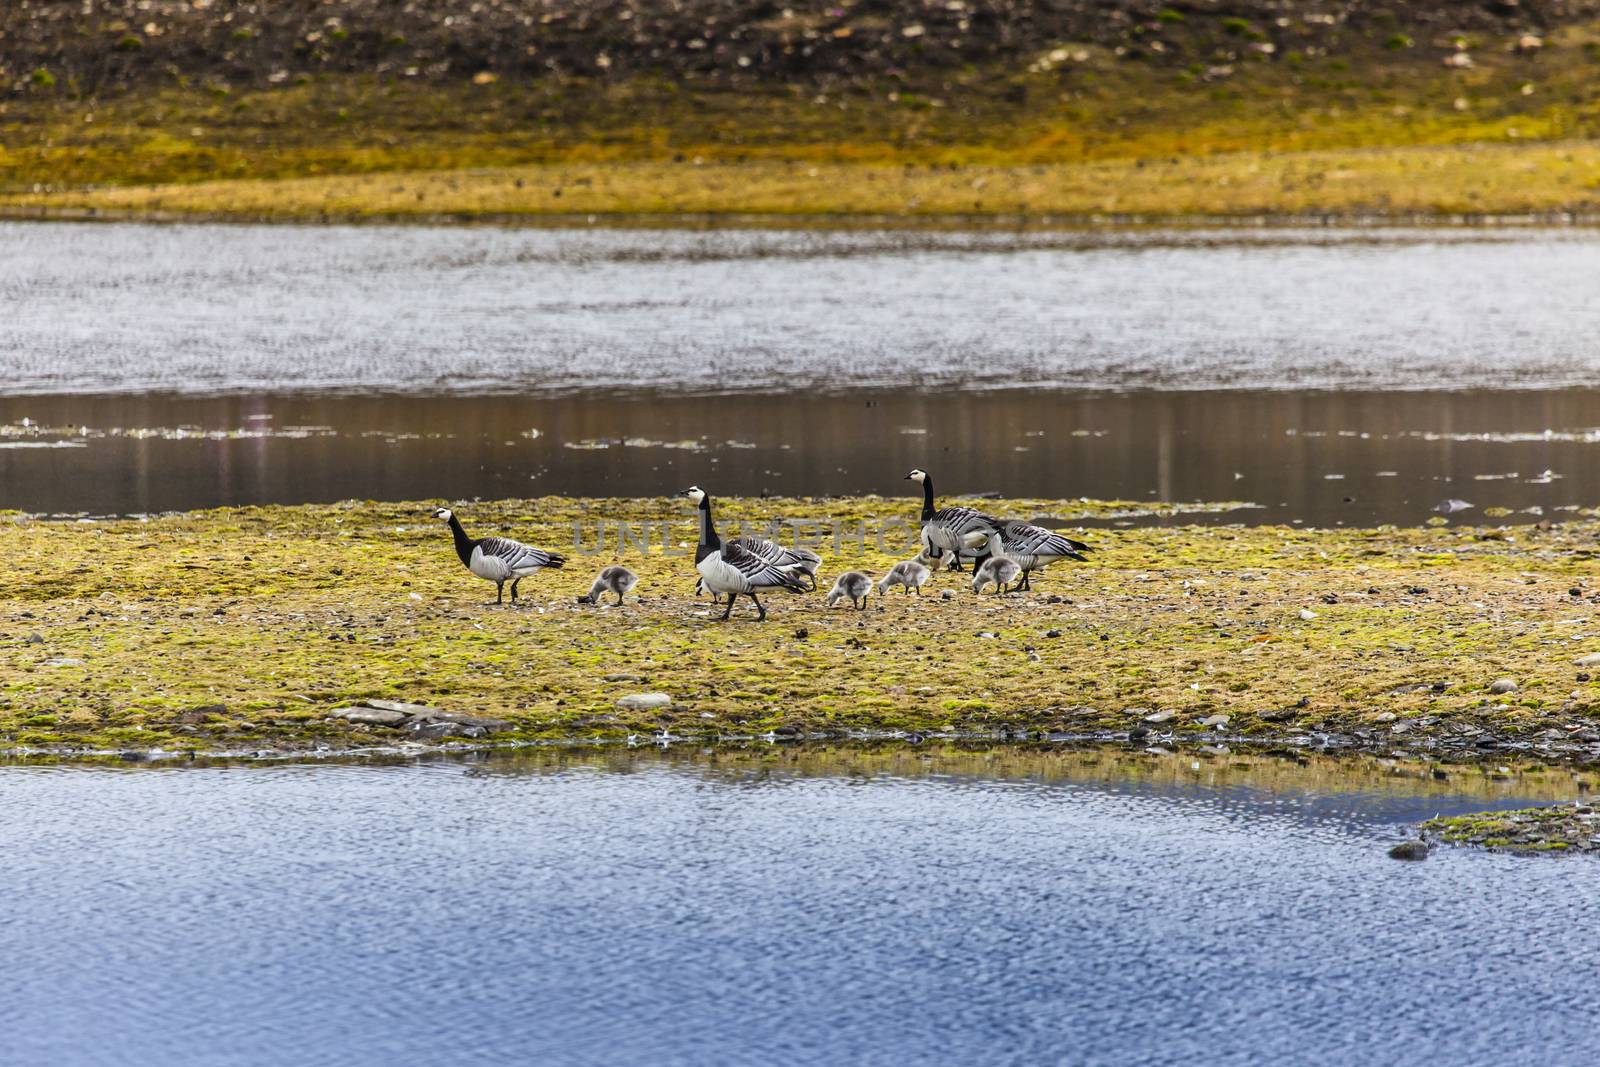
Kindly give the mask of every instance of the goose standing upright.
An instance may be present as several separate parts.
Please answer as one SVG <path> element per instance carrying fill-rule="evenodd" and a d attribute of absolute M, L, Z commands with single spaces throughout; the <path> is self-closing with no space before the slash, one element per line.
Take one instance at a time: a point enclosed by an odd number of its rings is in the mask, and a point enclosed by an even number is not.
<path fill-rule="evenodd" d="M 459 520 L 449 508 L 439 507 L 433 510 L 434 517 L 447 522 L 453 534 L 455 550 L 463 565 L 479 578 L 497 583 L 497 604 L 503 603 L 504 584 L 511 581 L 511 601 L 516 602 L 520 580 L 545 568 L 561 568 L 566 560 L 560 554 L 530 547 L 510 538 L 494 537 L 475 539 L 468 537 Z"/>
<path fill-rule="evenodd" d="M 815 573 L 821 562 L 821 557 L 811 550 L 800 547 L 788 548 L 768 539 L 751 536 L 740 536 L 728 540 L 727 544 L 736 544 L 746 551 L 777 566 L 794 571 L 796 576 L 805 578 L 811 591 L 816 588 Z M 706 499 L 705 491 L 696 485 L 678 494 L 696 501 L 702 512 L 701 534 L 697 545 L 696 564 L 710 551 L 705 536 L 705 526 L 709 512 L 709 504 L 701 502 Z M 704 578 L 697 582 L 696 595 L 704 590 Z M 720 602 L 719 594 L 712 592 L 713 602 Z"/>
<path fill-rule="evenodd" d="M 999 526 L 999 521 L 973 508 L 958 506 L 935 510 L 935 497 L 931 475 L 920 469 L 913 469 L 905 478 L 920 483 L 924 492 L 924 501 L 921 516 L 922 525 L 920 537 L 924 547 L 924 554 L 931 559 L 937 559 L 948 552 L 951 558 L 951 569 L 962 570 L 960 563 L 961 552 L 970 552 L 982 544 L 984 539 Z"/>
<path fill-rule="evenodd" d="M 757 597 L 756 590 L 781 588 L 793 592 L 805 592 L 816 587 L 800 563 L 780 564 L 745 547 L 746 538 L 734 538 L 724 543 L 717 535 L 712 518 L 709 495 L 696 485 L 679 494 L 696 501 L 700 519 L 700 538 L 696 554 L 696 567 L 705 588 L 715 597 L 726 594 L 729 602 L 721 619 L 728 620 L 738 595 L 748 595 L 758 608 L 758 621 L 765 621 L 766 610 Z M 805 574 L 809 581 L 801 582 L 799 574 Z"/>

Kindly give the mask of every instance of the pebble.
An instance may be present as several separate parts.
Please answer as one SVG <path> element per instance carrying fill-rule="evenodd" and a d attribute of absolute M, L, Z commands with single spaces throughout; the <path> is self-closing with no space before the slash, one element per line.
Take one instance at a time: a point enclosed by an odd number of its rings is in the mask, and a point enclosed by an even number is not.
<path fill-rule="evenodd" d="M 629 710 L 642 710 L 666 708 L 671 706 L 673 702 L 671 695 L 663 693 L 641 693 L 622 697 L 615 702 L 618 707 Z"/>
<path fill-rule="evenodd" d="M 1519 688 L 1515 680 L 1508 678 L 1502 678 L 1495 681 L 1488 687 L 1488 691 L 1495 694 L 1507 694 L 1517 692 Z"/>
<path fill-rule="evenodd" d="M 1409 840 L 1397 844 L 1390 848 L 1388 852 L 1389 857 L 1397 860 L 1414 861 L 1426 860 L 1429 853 L 1429 847 L 1425 842 L 1418 840 Z"/>
<path fill-rule="evenodd" d="M 355 723 L 384 726 L 397 726 L 408 720 L 409 716 L 402 712 L 364 706 L 358 706 L 332 711 L 332 717 Z"/>
<path fill-rule="evenodd" d="M 1577 666 L 1584 667 L 1600 667 L 1600 652 L 1596 652 L 1581 657 L 1575 661 Z"/>
<path fill-rule="evenodd" d="M 1302 608 L 1299 612 L 1299 618 L 1305 621 L 1310 621 L 1315 619 L 1318 617 L 1317 613 L 1308 609 Z"/>
<path fill-rule="evenodd" d="M 1164 709 L 1144 716 L 1144 721 L 1157 724 L 1166 722 L 1175 717 L 1176 713 L 1169 709 Z"/>
<path fill-rule="evenodd" d="M 1200 724 L 1205 727 L 1216 727 L 1221 728 L 1228 724 L 1230 717 L 1226 714 L 1216 714 L 1203 719 Z"/>
<path fill-rule="evenodd" d="M 1062 636 L 1062 630 L 1053 628 L 1045 631 L 1045 637 L 1050 638 L 1058 638 Z"/>

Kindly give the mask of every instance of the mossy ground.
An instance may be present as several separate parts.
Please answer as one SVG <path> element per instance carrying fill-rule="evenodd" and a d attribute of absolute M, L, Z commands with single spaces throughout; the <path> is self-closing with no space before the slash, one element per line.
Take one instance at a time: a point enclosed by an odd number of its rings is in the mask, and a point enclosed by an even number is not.
<path fill-rule="evenodd" d="M 71 746 L 215 750 L 383 744 L 395 734 L 328 720 L 330 710 L 369 697 L 409 700 L 512 721 L 507 740 L 615 738 L 661 730 L 696 738 L 785 732 L 1042 730 L 1086 734 L 1140 727 L 1160 708 L 1173 714 L 1149 729 L 1191 737 L 1353 731 L 1398 744 L 1426 737 L 1562 738 L 1585 735 L 1600 717 L 1600 688 L 1573 660 L 1600 647 L 1587 582 L 1596 527 L 1588 522 L 1489 536 L 1470 528 L 1351 530 L 1174 527 L 1091 531 L 1092 563 L 1052 567 L 1027 595 L 976 597 L 963 577 L 940 575 L 925 596 L 874 596 L 867 611 L 824 607 L 821 596 L 771 595 L 769 621 L 758 624 L 746 602 L 726 624 L 693 595 L 692 514 L 677 500 L 537 500 L 463 505 L 464 520 L 477 536 L 501 532 L 572 555 L 568 569 L 525 580 L 523 605 L 494 607 L 492 586 L 472 578 L 455 559 L 446 531 L 414 503 L 232 509 L 97 523 L 45 523 L 14 515 L 0 522 L 0 747 Z M 719 519 L 762 527 L 770 520 L 912 521 L 914 500 L 724 500 Z M 595 521 L 672 521 L 677 556 L 573 552 L 574 523 L 591 546 Z M 622 561 L 640 573 L 639 596 L 619 608 L 576 604 L 599 566 Z M 823 587 L 846 567 L 880 571 L 893 561 L 868 539 L 864 549 L 824 547 Z M 1078 502 L 998 501 L 985 506 L 1026 517 L 1084 514 Z M 615 700 L 639 691 L 666 691 L 676 702 L 667 711 L 623 712 Z M 1521 684 L 1513 695 L 1490 695 L 1488 684 L 1507 675 Z"/>
<path fill-rule="evenodd" d="M 1600 201 L 1600 80 L 1600 31 L 1572 25 L 1528 55 L 1508 40 L 1474 40 L 1472 69 L 1446 70 L 1437 57 L 1370 46 L 1336 55 L 1294 55 L 1231 64 L 1227 72 L 1130 60 L 1099 47 L 1076 49 L 1077 59 L 1045 70 L 1006 65 L 858 80 L 830 88 L 763 82 L 740 88 L 638 77 L 614 81 L 565 76 L 477 85 L 331 73 L 276 87 L 237 88 L 188 82 L 84 99 L 50 87 L 0 105 L 0 206 L 17 211 L 219 215 L 244 218 L 511 217 L 692 214 L 974 216 L 1506 213 L 1592 210 Z"/>
<path fill-rule="evenodd" d="M 1523 854 L 1552 854 L 1600 851 L 1600 814 L 1587 804 L 1493 811 L 1433 819 L 1421 825 L 1423 835 L 1446 843 L 1478 847 L 1493 851 Z"/>

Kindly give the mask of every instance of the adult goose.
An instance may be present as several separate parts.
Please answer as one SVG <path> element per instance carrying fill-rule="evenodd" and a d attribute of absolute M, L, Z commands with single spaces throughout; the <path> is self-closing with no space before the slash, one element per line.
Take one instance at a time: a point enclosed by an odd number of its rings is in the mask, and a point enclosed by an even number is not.
<path fill-rule="evenodd" d="M 815 574 L 821 562 L 820 556 L 811 550 L 799 547 L 788 548 L 768 539 L 751 536 L 741 536 L 727 540 L 726 544 L 734 544 L 753 555 L 779 567 L 792 570 L 797 578 L 803 578 L 810 591 L 816 589 Z M 695 501 L 701 516 L 701 527 L 696 556 L 697 565 L 710 551 L 706 536 L 710 523 L 710 506 L 708 494 L 698 486 L 692 486 L 678 494 Z M 698 584 L 697 593 L 705 587 L 703 577 Z M 713 601 L 721 600 L 717 594 L 712 592 Z"/>
<path fill-rule="evenodd" d="M 747 595 L 756 604 L 759 622 L 766 619 L 766 610 L 757 597 L 757 590 L 781 588 L 793 592 L 805 592 L 814 587 L 814 581 L 801 581 L 798 565 L 781 565 L 751 551 L 740 543 L 746 538 L 737 538 L 724 542 L 717 536 L 711 514 L 709 494 L 696 486 L 679 494 L 695 500 L 700 516 L 700 540 L 696 555 L 696 566 L 704 588 L 714 596 L 728 595 L 727 606 L 721 619 L 728 620 L 738 595 Z"/>
<path fill-rule="evenodd" d="M 999 525 L 1004 547 L 1004 555 L 1016 562 L 1021 570 L 1021 580 L 1017 590 L 1031 590 L 1031 571 L 1044 569 L 1052 563 L 1065 559 L 1087 563 L 1086 557 L 1080 553 L 1092 551 L 1091 546 L 1066 537 L 1054 531 L 1018 520 L 1006 520 Z"/>
<path fill-rule="evenodd" d="M 931 475 L 920 469 L 913 469 L 905 478 L 917 482 L 923 487 L 924 501 L 921 516 L 922 527 L 920 535 L 924 555 L 931 560 L 949 554 L 951 569 L 962 570 L 960 563 L 962 552 L 970 553 L 984 542 L 988 535 L 998 528 L 1000 521 L 973 508 L 957 506 L 935 510 L 935 496 Z"/>
<path fill-rule="evenodd" d="M 433 511 L 433 516 L 448 523 L 453 535 L 456 552 L 461 561 L 475 576 L 497 584 L 497 604 L 504 603 L 504 584 L 511 581 L 511 601 L 516 602 L 520 580 L 545 568 L 561 568 L 566 560 L 559 554 L 527 546 L 513 539 L 501 537 L 470 538 L 453 512 L 449 508 L 439 507 Z"/>

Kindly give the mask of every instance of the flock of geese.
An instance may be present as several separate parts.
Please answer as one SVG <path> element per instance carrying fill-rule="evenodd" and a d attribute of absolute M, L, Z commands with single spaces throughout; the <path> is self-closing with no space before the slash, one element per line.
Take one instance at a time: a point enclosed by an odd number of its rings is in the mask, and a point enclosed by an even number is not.
<path fill-rule="evenodd" d="M 971 560 L 975 594 L 992 586 L 996 595 L 1031 589 L 1031 574 L 1061 560 L 1085 561 L 1090 546 L 1025 521 L 996 518 L 974 508 L 959 506 L 936 509 L 933 481 L 927 472 L 916 468 L 905 477 L 920 484 L 924 495 L 917 558 L 896 563 L 876 584 L 866 572 L 851 570 L 840 575 L 826 598 L 829 608 L 845 598 L 862 611 L 875 584 L 880 596 L 896 587 L 919 594 L 941 559 L 953 570 L 964 571 L 963 560 Z M 695 485 L 676 495 L 693 500 L 699 512 L 699 539 L 695 557 L 700 591 L 710 592 L 714 603 L 728 598 L 721 620 L 728 620 L 739 596 L 749 596 L 763 621 L 768 613 L 757 593 L 775 590 L 814 592 L 821 556 L 803 547 L 788 548 L 765 538 L 743 536 L 722 540 L 715 529 L 709 493 Z M 470 538 L 451 509 L 438 507 L 433 515 L 449 525 L 460 562 L 475 576 L 497 584 L 497 604 L 502 604 L 507 581 L 515 604 L 520 581 L 543 569 L 564 567 L 566 557 L 504 537 Z M 638 579 L 626 566 L 605 566 L 580 602 L 598 604 L 606 594 L 615 594 L 619 606 Z"/>

